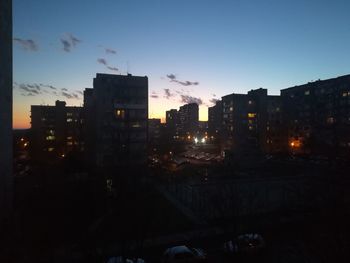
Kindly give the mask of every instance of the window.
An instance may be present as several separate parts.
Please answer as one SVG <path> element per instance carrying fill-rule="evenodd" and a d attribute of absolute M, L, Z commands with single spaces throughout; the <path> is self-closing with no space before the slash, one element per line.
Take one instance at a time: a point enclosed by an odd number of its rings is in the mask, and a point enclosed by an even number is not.
<path fill-rule="evenodd" d="M 248 118 L 255 118 L 256 117 L 256 113 L 248 113 Z"/>
<path fill-rule="evenodd" d="M 67 118 L 67 122 L 72 122 L 74 120 L 71 118 Z"/>
<path fill-rule="evenodd" d="M 304 95 L 310 95 L 310 90 L 306 90 L 304 93 Z"/>
<path fill-rule="evenodd" d="M 48 141 L 50 141 L 55 140 L 55 136 L 49 135 L 51 136 L 47 136 L 46 139 Z"/>
<path fill-rule="evenodd" d="M 49 153 L 50 152 L 54 151 L 54 149 L 55 148 L 51 147 L 47 149 Z"/>
<path fill-rule="evenodd" d="M 117 109 L 116 108 L 115 113 L 116 118 L 121 119 L 125 119 L 125 110 L 123 109 Z"/>
<path fill-rule="evenodd" d="M 248 102 L 249 105 L 253 104 L 253 103 L 250 99 Z"/>

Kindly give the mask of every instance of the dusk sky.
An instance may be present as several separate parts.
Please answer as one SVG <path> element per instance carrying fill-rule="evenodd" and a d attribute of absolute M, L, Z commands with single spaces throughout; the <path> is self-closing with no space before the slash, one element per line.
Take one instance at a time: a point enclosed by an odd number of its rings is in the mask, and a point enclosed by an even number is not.
<path fill-rule="evenodd" d="M 68 105 L 83 105 L 82 90 L 87 87 L 92 87 L 92 80 L 97 73 L 126 74 L 127 70 L 134 75 L 149 76 L 149 118 L 164 118 L 166 110 L 194 101 L 200 103 L 200 120 L 207 120 L 207 107 L 213 105 L 214 100 L 231 93 L 243 93 L 260 87 L 267 88 L 270 94 L 278 94 L 281 89 L 319 79 L 325 79 L 350 73 L 350 1 L 298 0 L 251 1 L 195 0 L 177 1 L 127 0 L 94 1 L 62 0 L 58 1 L 40 0 L 13 0 L 14 74 L 14 128 L 30 128 L 30 104 L 53 104 L 57 99 L 66 101 Z"/>

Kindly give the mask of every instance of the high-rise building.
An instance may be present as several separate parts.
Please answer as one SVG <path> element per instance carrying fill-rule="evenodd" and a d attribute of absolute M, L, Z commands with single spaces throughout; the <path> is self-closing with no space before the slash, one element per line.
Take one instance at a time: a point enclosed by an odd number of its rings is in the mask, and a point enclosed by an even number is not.
<path fill-rule="evenodd" d="M 12 99 L 12 0 L 2 0 L 0 3 L 0 77 L 0 170 L 1 168 L 0 177 L 0 230 L 2 226 L 2 223 L 9 220 L 12 207 L 12 202 L 13 186 L 12 182 L 13 178 L 12 173 Z"/>
<path fill-rule="evenodd" d="M 222 119 L 223 115 L 222 110 L 222 101 L 218 100 L 214 106 L 208 108 L 208 130 L 209 136 L 213 138 L 213 139 L 217 139 L 220 137 L 220 133 L 222 126 Z"/>
<path fill-rule="evenodd" d="M 86 89 L 84 93 L 84 106 L 86 118 L 86 126 L 85 133 L 86 137 L 87 157 L 90 163 L 98 167 L 105 167 L 135 165 L 141 165 L 146 164 L 147 158 L 148 122 L 148 77 L 131 76 L 131 74 L 125 75 L 99 74 L 99 72 L 94 79 L 93 84 L 93 89 Z"/>
<path fill-rule="evenodd" d="M 154 145 L 159 144 L 160 139 L 161 135 L 161 129 L 162 131 L 161 124 L 161 119 L 154 118 L 152 119 L 148 119 L 148 140 L 151 145 Z"/>
<path fill-rule="evenodd" d="M 38 161 L 53 161 L 66 156 L 68 152 L 76 151 L 80 152 L 84 151 L 83 128 L 84 123 L 83 112 L 83 107 L 76 107 L 66 106 L 66 102 L 57 100 L 55 106 L 33 105 L 31 107 L 31 131 L 30 150 L 32 159 Z"/>
<path fill-rule="evenodd" d="M 287 133 L 285 143 L 289 150 L 293 152 L 308 153 L 328 155 L 335 157 L 340 155 L 344 156 L 348 156 L 350 152 L 350 75 L 343 76 L 326 80 L 320 80 L 302 85 L 281 90 L 281 95 L 283 102 L 284 119 Z"/>
<path fill-rule="evenodd" d="M 172 109 L 168 111 L 166 111 L 166 131 L 168 139 L 170 139 L 177 138 L 178 134 L 179 118 L 177 109 Z"/>
<path fill-rule="evenodd" d="M 224 150 L 230 150 L 237 153 L 260 153 L 264 153 L 281 151 L 281 130 L 282 126 L 281 105 L 279 96 L 267 96 L 267 89 L 250 90 L 247 94 L 232 94 L 222 97 L 222 145 Z"/>
<path fill-rule="evenodd" d="M 178 112 L 179 134 L 183 136 L 190 135 L 190 136 L 196 134 L 198 130 L 199 114 L 199 108 L 197 103 L 189 103 L 191 104 L 186 104 L 180 107 L 179 111 Z"/>

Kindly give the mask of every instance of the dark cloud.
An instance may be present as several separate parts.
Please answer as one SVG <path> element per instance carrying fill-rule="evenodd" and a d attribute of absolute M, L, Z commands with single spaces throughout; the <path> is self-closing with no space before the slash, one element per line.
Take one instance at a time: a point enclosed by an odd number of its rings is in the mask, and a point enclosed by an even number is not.
<path fill-rule="evenodd" d="M 36 96 L 30 92 L 28 93 L 21 93 L 22 96 Z"/>
<path fill-rule="evenodd" d="M 73 97 L 70 93 L 62 91 L 61 94 L 63 96 L 68 99 L 72 99 Z"/>
<path fill-rule="evenodd" d="M 81 40 L 71 34 L 66 34 L 65 36 L 61 37 L 61 39 L 60 40 L 63 46 L 63 50 L 67 52 L 69 52 L 73 49 L 72 48 L 76 47 L 77 44 L 81 42 Z"/>
<path fill-rule="evenodd" d="M 34 40 L 30 39 L 25 39 L 17 38 L 13 38 L 14 42 L 20 45 L 24 50 L 31 51 L 36 51 L 38 50 L 38 46 L 36 42 Z"/>
<path fill-rule="evenodd" d="M 219 101 L 219 99 L 213 98 L 209 100 L 210 103 L 215 104 L 216 104 L 217 101 Z"/>
<path fill-rule="evenodd" d="M 167 74 L 169 75 L 166 75 L 168 79 L 172 82 L 175 82 L 181 85 L 186 86 L 199 85 L 199 82 L 195 81 L 196 82 L 188 81 L 181 81 L 176 78 L 176 75 L 172 74 Z"/>
<path fill-rule="evenodd" d="M 108 69 L 112 71 L 119 71 L 119 69 L 115 67 L 107 66 Z"/>
<path fill-rule="evenodd" d="M 98 63 L 106 66 L 106 68 L 112 71 L 119 71 L 119 69 L 115 67 L 110 66 L 107 61 L 106 59 L 102 58 L 98 58 L 97 61 Z"/>
<path fill-rule="evenodd" d="M 34 94 L 38 95 L 36 94 L 40 94 L 40 88 L 39 90 L 35 88 L 37 87 L 36 86 L 31 84 L 20 84 L 19 87 L 19 89 L 28 93 Z"/>
<path fill-rule="evenodd" d="M 105 48 L 106 55 L 107 54 L 116 54 L 117 53 L 116 50 L 109 48 Z"/>
<path fill-rule="evenodd" d="M 155 92 L 153 90 L 150 96 L 152 98 L 156 98 L 154 99 L 159 98 L 159 95 Z"/>
<path fill-rule="evenodd" d="M 184 81 L 176 81 L 178 80 L 174 81 L 184 86 L 198 85 L 200 83 L 198 82 L 194 82 L 188 81 L 182 82 Z"/>
<path fill-rule="evenodd" d="M 69 91 L 65 88 L 60 89 L 63 91 Z"/>
<path fill-rule="evenodd" d="M 171 89 L 164 89 L 164 98 L 169 99 L 175 96 L 176 95 L 169 90 Z"/>
<path fill-rule="evenodd" d="M 203 104 L 203 102 L 201 98 L 194 97 L 187 95 L 181 95 L 181 102 L 184 103 L 188 104 L 189 103 L 197 103 L 199 105 Z"/>
<path fill-rule="evenodd" d="M 99 64 L 107 65 L 107 61 L 103 58 L 98 58 L 97 61 Z"/>
<path fill-rule="evenodd" d="M 167 77 L 168 78 L 172 81 L 176 80 L 176 76 L 173 74 L 170 74 L 166 75 Z"/>
<path fill-rule="evenodd" d="M 56 90 L 57 88 L 50 85 L 48 87 L 51 89 Z"/>

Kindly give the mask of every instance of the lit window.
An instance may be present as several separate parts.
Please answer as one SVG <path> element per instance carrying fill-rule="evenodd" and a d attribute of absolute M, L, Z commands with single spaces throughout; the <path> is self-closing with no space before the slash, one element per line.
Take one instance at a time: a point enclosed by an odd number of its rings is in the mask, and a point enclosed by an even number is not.
<path fill-rule="evenodd" d="M 70 117 L 74 115 L 70 112 L 67 112 L 67 117 Z"/>
<path fill-rule="evenodd" d="M 253 103 L 250 99 L 248 102 L 249 106 L 250 105 Z"/>
<path fill-rule="evenodd" d="M 52 147 L 50 148 L 48 148 L 48 152 L 50 152 L 54 151 L 54 148 Z"/>
<path fill-rule="evenodd" d="M 328 117 L 327 120 L 328 125 L 329 124 L 333 124 L 335 122 L 335 118 L 331 117 Z"/>
<path fill-rule="evenodd" d="M 248 118 L 255 118 L 256 117 L 256 113 L 248 113 Z"/>
<path fill-rule="evenodd" d="M 48 134 L 53 135 L 55 134 L 54 130 L 48 130 Z"/>
<path fill-rule="evenodd" d="M 233 111 L 233 107 L 230 107 L 230 111 L 232 112 Z"/>
<path fill-rule="evenodd" d="M 249 126 L 249 130 L 253 130 L 254 129 L 253 126 Z"/>
<path fill-rule="evenodd" d="M 73 142 L 69 141 L 70 142 L 67 142 L 68 147 L 69 146 L 73 145 Z"/>
<path fill-rule="evenodd" d="M 307 90 L 303 93 L 306 95 L 310 95 L 310 90 Z"/>
<path fill-rule="evenodd" d="M 136 128 L 142 127 L 140 126 L 142 125 L 138 122 L 135 122 L 131 124 L 131 127 Z"/>
<path fill-rule="evenodd" d="M 52 135 L 46 137 L 47 142 L 48 141 L 50 141 L 55 140 L 55 136 L 50 136 Z"/>
<path fill-rule="evenodd" d="M 116 118 L 120 119 L 124 119 L 125 117 L 125 110 L 121 109 L 117 109 L 116 108 L 115 113 Z"/>
<path fill-rule="evenodd" d="M 67 140 L 72 140 L 73 137 L 71 136 L 69 136 L 68 135 Z"/>
<path fill-rule="evenodd" d="M 74 120 L 72 118 L 68 118 L 67 121 L 68 122 L 72 122 Z"/>
<path fill-rule="evenodd" d="M 279 112 L 280 110 L 279 106 L 278 108 L 277 106 L 276 111 Z"/>

